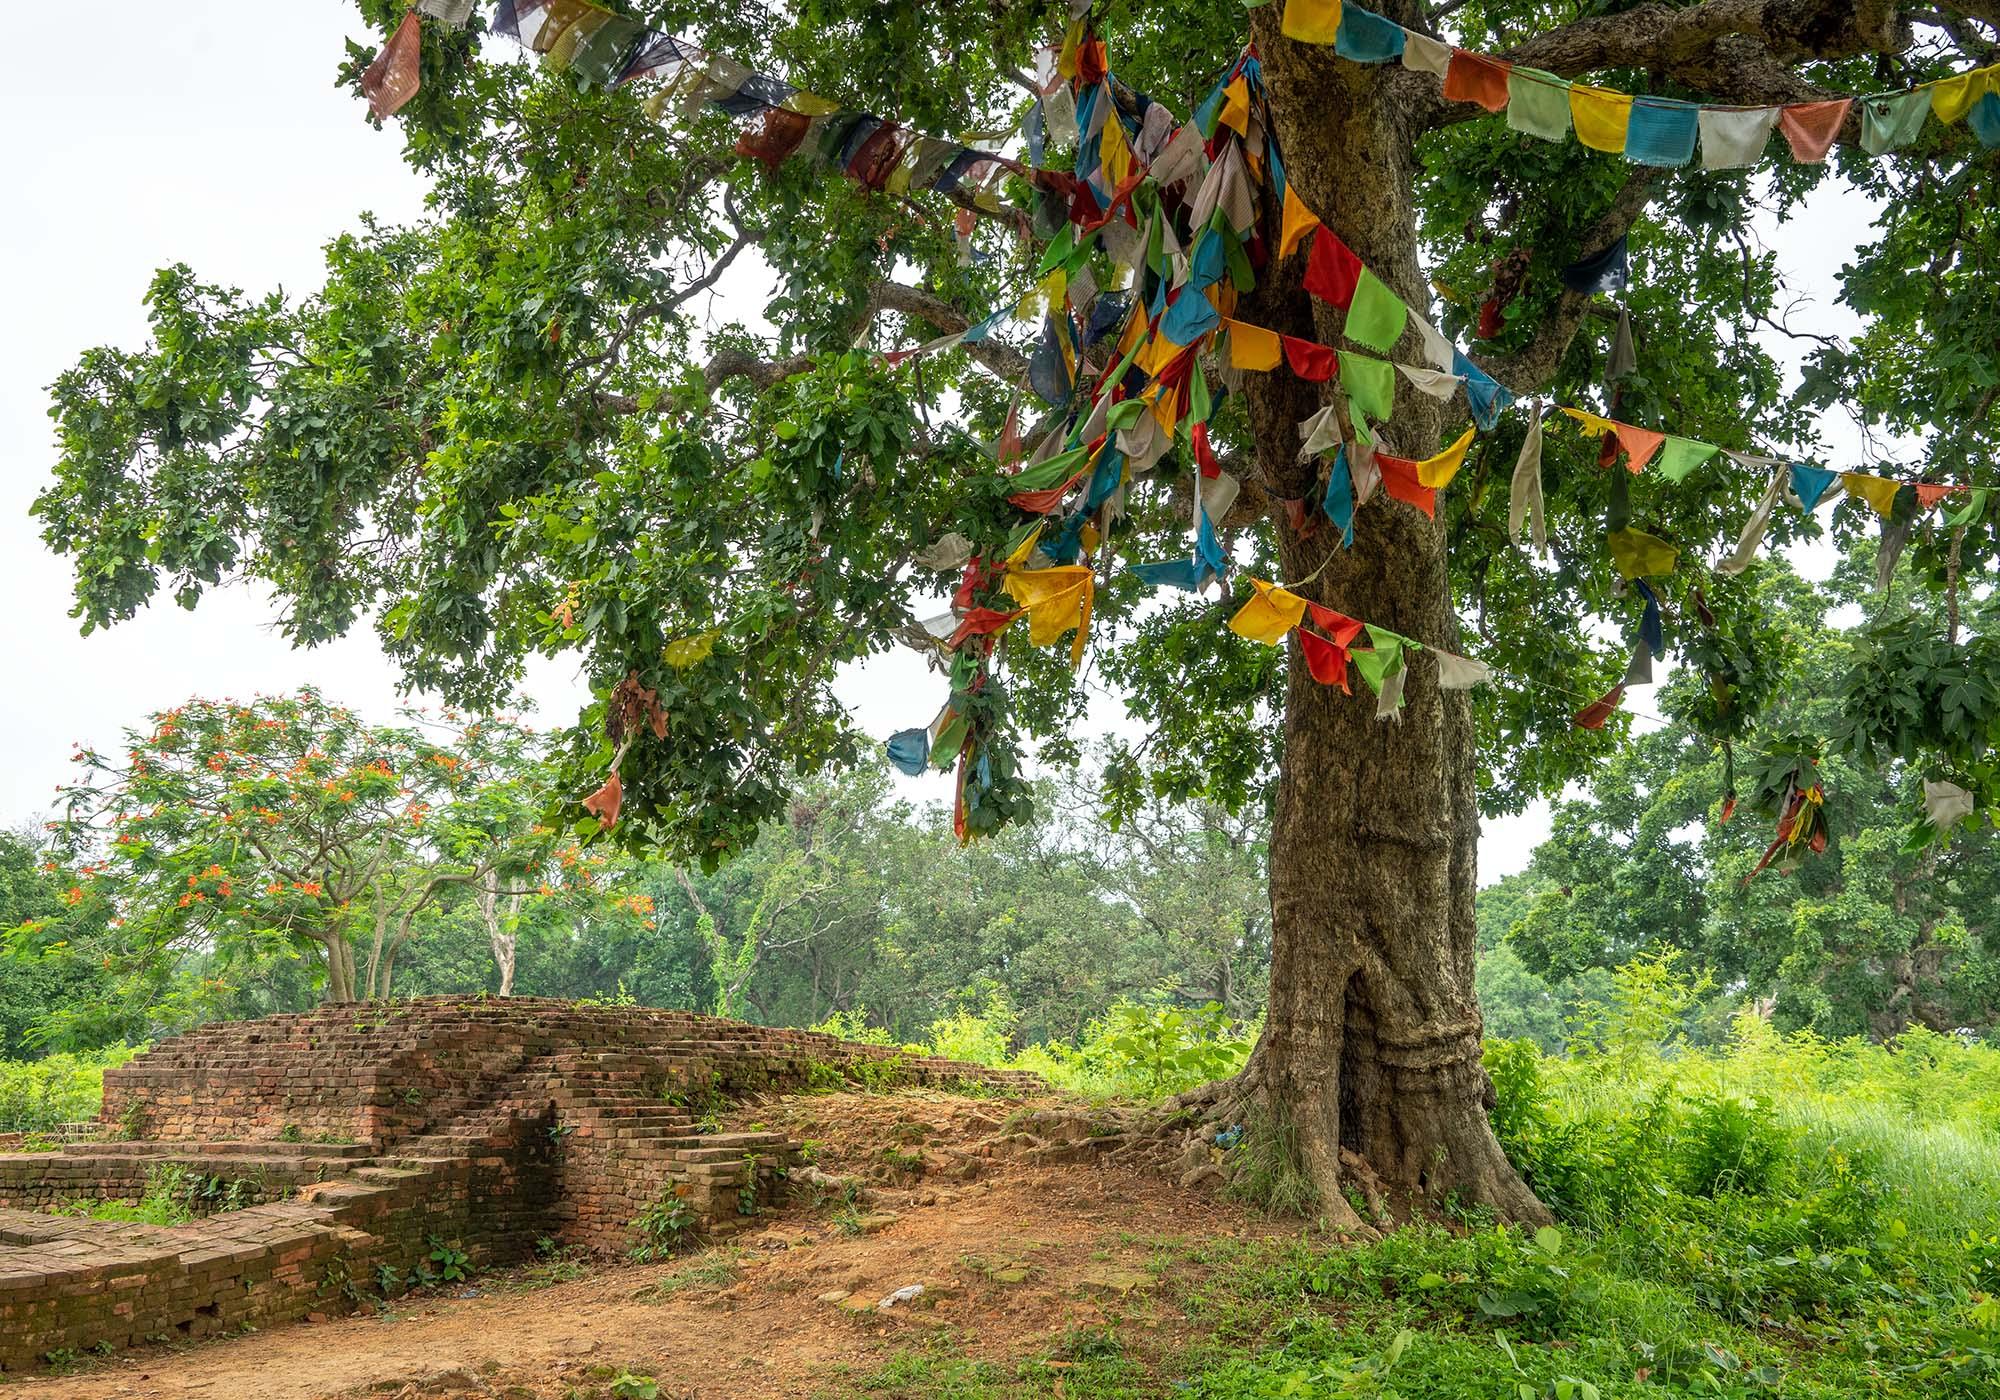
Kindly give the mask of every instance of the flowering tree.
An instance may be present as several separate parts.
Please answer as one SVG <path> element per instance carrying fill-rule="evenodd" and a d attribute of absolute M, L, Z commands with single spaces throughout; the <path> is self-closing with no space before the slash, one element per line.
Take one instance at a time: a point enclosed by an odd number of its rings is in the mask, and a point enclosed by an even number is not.
<path fill-rule="evenodd" d="M 496 900 L 538 895 L 554 858 L 555 836 L 534 821 L 533 733 L 507 720 L 463 722 L 449 711 L 441 724 L 407 713 L 402 727 L 376 727 L 307 688 L 295 695 L 243 703 L 196 700 L 155 716 L 150 731 L 130 731 L 122 759 L 79 748 L 84 776 L 60 793 L 65 816 L 52 827 L 79 874 L 64 896 L 71 916 L 23 924 L 10 935 L 15 950 L 88 958 L 117 976 L 125 993 L 158 1000 L 190 958 L 205 955 L 218 972 L 268 957 L 312 957 L 330 1003 L 387 994 L 396 956 L 424 927 L 423 916 L 453 887 L 490 892 Z"/>

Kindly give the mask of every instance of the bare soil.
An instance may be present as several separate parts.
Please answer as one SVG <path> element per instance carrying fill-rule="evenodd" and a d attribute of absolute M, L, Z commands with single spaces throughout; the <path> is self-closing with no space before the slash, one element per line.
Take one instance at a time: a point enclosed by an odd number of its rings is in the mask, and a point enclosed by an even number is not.
<path fill-rule="evenodd" d="M 658 1265 L 593 1264 L 580 1279 L 549 1281 L 567 1270 L 545 1266 L 478 1278 L 450 1293 L 395 1300 L 383 1311 L 180 1348 L 128 1352 L 75 1374 L 0 1385 L 5 1400 L 307 1400 L 454 1395 L 550 1400 L 605 1396 L 623 1371 L 655 1378 L 661 1397 L 714 1400 L 841 1395 L 898 1353 L 935 1346 L 1007 1367 L 1060 1354 L 1065 1338 L 1117 1315 L 1126 1345 L 1142 1362 L 1188 1342 L 1193 1328 L 1158 1282 L 1163 1245 L 1217 1235 L 1268 1235 L 1295 1230 L 1182 1187 L 1129 1143 L 1093 1137 L 1056 1099 L 1025 1106 L 916 1091 L 776 1098 L 742 1105 L 727 1127 L 761 1123 L 816 1142 L 816 1171 L 805 1172 L 792 1201 L 721 1244 Z M 921 1297 L 884 1306 L 889 1295 L 921 1283 Z"/>

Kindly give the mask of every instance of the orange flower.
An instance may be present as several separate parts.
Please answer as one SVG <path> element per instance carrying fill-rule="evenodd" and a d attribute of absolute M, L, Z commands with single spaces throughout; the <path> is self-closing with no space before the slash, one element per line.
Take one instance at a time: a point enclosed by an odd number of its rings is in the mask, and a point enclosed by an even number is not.
<path fill-rule="evenodd" d="M 84 893 L 79 886 L 72 886 L 64 895 L 65 903 L 71 906 L 79 905 L 84 900 Z"/>

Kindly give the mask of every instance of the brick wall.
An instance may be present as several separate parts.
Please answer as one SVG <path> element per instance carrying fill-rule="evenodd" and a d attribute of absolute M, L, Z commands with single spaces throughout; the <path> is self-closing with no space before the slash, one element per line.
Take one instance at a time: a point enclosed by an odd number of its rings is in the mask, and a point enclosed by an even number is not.
<path fill-rule="evenodd" d="M 0 1154 L 0 1254 L 0 1370 L 30 1368 L 49 1352 L 212 1333 L 344 1310 L 375 1291 L 379 1266 L 405 1272 L 428 1253 L 432 1236 L 456 1243 L 481 1267 L 524 1259 L 544 1234 L 609 1254 L 630 1246 L 634 1218 L 655 1201 L 682 1200 L 698 1234 L 727 1234 L 780 1197 L 798 1148 L 780 1133 L 703 1133 L 706 1111 L 745 1094 L 800 1089 L 842 1075 L 917 1084 L 977 1080 L 1003 1092 L 1039 1089 L 1037 1077 L 850 1043 L 827 1036 L 642 1008 L 587 1007 L 546 999 L 431 999 L 350 1006 L 200 1027 L 106 1073 L 102 1140 L 68 1145 L 61 1154 Z M 168 1229 L 31 1214 L 71 1200 L 142 1196 L 150 1169 L 174 1161 L 211 1176 L 255 1178 L 268 1202 Z"/>

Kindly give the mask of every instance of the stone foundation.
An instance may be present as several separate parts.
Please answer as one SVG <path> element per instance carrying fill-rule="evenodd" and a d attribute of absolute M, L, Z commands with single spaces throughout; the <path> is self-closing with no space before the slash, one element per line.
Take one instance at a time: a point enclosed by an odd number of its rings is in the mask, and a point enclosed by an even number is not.
<path fill-rule="evenodd" d="M 406 1277 L 440 1240 L 485 1267 L 522 1261 L 544 1236 L 600 1253 L 622 1253 L 632 1242 L 635 1216 L 669 1197 L 684 1202 L 689 1234 L 726 1234 L 781 1197 L 798 1148 L 780 1133 L 704 1133 L 703 1117 L 744 1093 L 794 1091 L 841 1082 L 944 1084 L 970 1079 L 1006 1093 L 1038 1090 L 1036 1077 L 679 1012 L 578 1006 L 553 1000 L 428 998 L 202 1026 L 106 1074 L 101 1140 L 68 1144 L 60 1153 L 0 1153 L 0 1370 L 28 1369 L 50 1354 L 198 1336 L 343 1311 L 378 1293 L 382 1268 Z M 71 1201 L 143 1197 L 151 1172 L 166 1162 L 229 1183 L 249 1206 L 167 1229 L 44 1214 Z"/>

